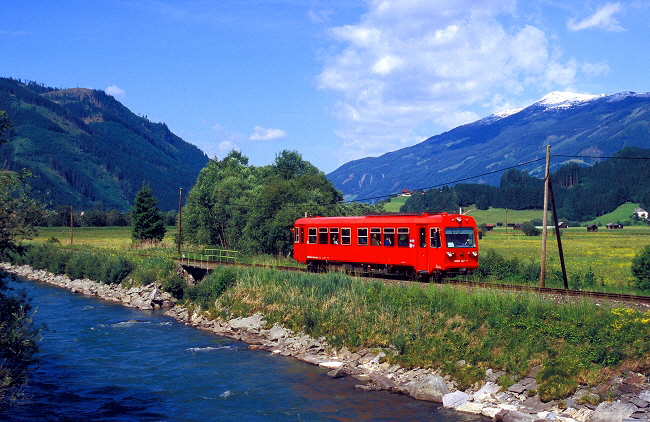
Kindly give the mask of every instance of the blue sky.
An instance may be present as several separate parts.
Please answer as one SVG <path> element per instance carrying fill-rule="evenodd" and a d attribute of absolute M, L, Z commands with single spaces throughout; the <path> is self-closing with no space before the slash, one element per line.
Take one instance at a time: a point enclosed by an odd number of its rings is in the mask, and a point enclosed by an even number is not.
<path fill-rule="evenodd" d="M 105 90 L 138 114 L 165 123 L 175 133 L 213 157 L 221 158 L 232 149 L 239 149 L 256 165 L 270 164 L 282 149 L 296 150 L 326 174 L 352 159 L 375 156 L 417 143 L 429 137 L 499 111 L 526 106 L 552 91 L 568 91 L 591 94 L 650 91 L 650 3 L 645 0 L 602 1 L 598 0 L 393 0 L 222 0 L 218 1 L 130 0 L 78 1 L 2 0 L 0 76 L 32 80 L 49 86 L 67 88 L 82 87 Z"/>

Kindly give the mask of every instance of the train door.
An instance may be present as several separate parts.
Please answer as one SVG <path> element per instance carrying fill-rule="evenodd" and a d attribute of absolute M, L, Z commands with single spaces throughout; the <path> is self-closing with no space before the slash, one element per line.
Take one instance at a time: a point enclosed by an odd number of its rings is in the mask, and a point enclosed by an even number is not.
<path fill-rule="evenodd" d="M 417 272 L 426 271 L 427 273 L 430 271 L 429 260 L 428 232 L 427 226 L 421 225 L 416 226 L 417 234 L 417 257 L 416 270 Z"/>
<path fill-rule="evenodd" d="M 442 244 L 441 233 L 440 227 L 428 227 L 428 235 L 429 259 L 430 269 L 434 272 L 439 273 L 444 270 L 444 261 Z"/>

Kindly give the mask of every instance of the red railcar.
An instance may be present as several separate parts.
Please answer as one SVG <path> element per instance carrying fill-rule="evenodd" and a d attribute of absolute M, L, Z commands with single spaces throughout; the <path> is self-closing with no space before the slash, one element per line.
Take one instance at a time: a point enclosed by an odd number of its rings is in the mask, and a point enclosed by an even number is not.
<path fill-rule="evenodd" d="M 478 267 L 478 240 L 475 220 L 470 216 L 444 213 L 419 213 L 415 214 L 385 214 L 354 217 L 315 217 L 298 219 L 293 227 L 294 241 L 294 257 L 298 262 L 306 263 L 310 271 L 321 271 L 330 267 L 340 267 L 351 273 L 360 274 L 380 274 L 409 276 L 427 279 L 431 276 L 439 278 L 447 274 L 462 274 L 470 272 Z"/>

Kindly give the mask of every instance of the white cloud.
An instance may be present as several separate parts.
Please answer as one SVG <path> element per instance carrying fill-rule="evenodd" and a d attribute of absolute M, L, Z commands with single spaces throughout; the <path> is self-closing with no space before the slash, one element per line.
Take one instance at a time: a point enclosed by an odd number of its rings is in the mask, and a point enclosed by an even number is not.
<path fill-rule="evenodd" d="M 614 32 L 623 31 L 624 29 L 620 25 L 617 19 L 612 16 L 624 10 L 620 3 L 607 3 L 590 16 L 578 22 L 574 19 L 568 21 L 567 26 L 571 31 L 576 31 L 594 28 L 599 28 L 607 31 Z"/>
<path fill-rule="evenodd" d="M 356 24 L 332 28 L 330 33 L 334 41 L 317 80 L 319 88 L 333 92 L 339 97 L 334 113 L 339 122 L 338 134 L 345 143 L 338 155 L 342 162 L 371 155 L 377 155 L 421 141 L 422 137 L 416 135 L 416 128 L 436 126 L 442 129 L 449 129 L 501 110 L 492 110 L 497 94 L 505 96 L 497 103 L 515 105 L 517 96 L 531 90 L 541 97 L 549 90 L 570 88 L 575 82 L 579 72 L 603 70 L 597 66 L 589 67 L 571 60 L 563 60 L 543 30 L 536 26 L 523 24 L 506 27 L 500 18 L 507 13 L 507 22 L 516 21 L 514 0 L 368 0 L 369 9 Z"/>
<path fill-rule="evenodd" d="M 254 132 L 249 138 L 249 140 L 256 141 L 269 141 L 282 139 L 286 137 L 286 132 L 280 129 L 266 128 L 259 126 L 254 126 Z"/>
<path fill-rule="evenodd" d="M 330 21 L 330 17 L 334 12 L 330 9 L 323 9 L 319 10 L 309 10 L 307 15 L 310 21 L 314 23 L 325 23 Z"/>
<path fill-rule="evenodd" d="M 105 91 L 107 94 L 112 96 L 116 98 L 123 98 L 126 96 L 126 92 L 117 86 L 116 85 L 112 85 L 108 87 L 107 87 Z"/>
<path fill-rule="evenodd" d="M 226 140 L 221 142 L 220 142 L 217 149 L 217 156 L 222 158 L 226 156 L 231 150 L 241 151 L 241 148 L 237 145 L 230 141 Z"/>

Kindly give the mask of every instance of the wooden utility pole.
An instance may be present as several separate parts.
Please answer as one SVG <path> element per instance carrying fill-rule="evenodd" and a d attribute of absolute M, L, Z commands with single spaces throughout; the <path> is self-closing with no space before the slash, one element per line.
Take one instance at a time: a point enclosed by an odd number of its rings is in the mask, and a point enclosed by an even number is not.
<path fill-rule="evenodd" d="M 178 215 L 177 219 L 178 227 L 177 246 L 178 244 L 178 253 L 179 259 L 181 256 L 181 233 L 182 211 L 182 188 L 180 188 L 179 196 Z"/>
<path fill-rule="evenodd" d="M 550 180 L 550 174 L 549 177 L 549 190 L 552 208 L 556 236 L 561 267 L 563 277 L 564 287 L 566 289 L 568 289 L 568 281 L 561 240 L 561 237 L 559 223 L 556 208 L 551 181 Z"/>
<path fill-rule="evenodd" d="M 543 215 L 542 237 L 541 258 L 540 285 L 541 288 L 545 287 L 546 263 L 546 251 L 547 229 L 547 221 L 548 199 L 548 194 L 550 178 L 549 176 L 550 162 L 550 146 L 548 144 L 546 154 L 546 162 L 544 190 Z"/>

